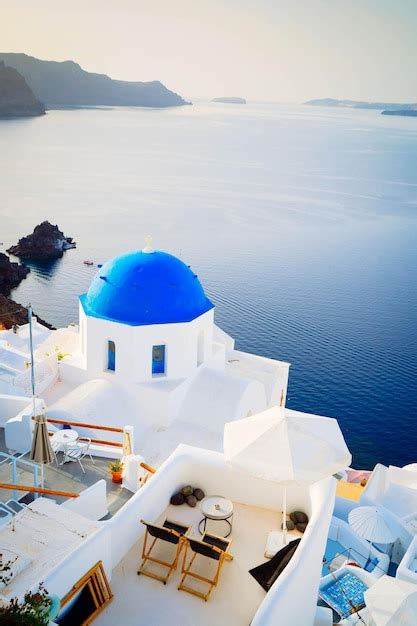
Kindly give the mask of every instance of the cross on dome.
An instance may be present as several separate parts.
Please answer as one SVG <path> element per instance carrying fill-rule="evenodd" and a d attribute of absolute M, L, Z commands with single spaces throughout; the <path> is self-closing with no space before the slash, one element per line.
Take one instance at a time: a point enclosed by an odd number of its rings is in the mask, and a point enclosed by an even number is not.
<path fill-rule="evenodd" d="M 142 251 L 144 253 L 152 253 L 154 252 L 153 245 L 152 247 L 153 241 L 152 236 L 148 235 L 145 239 L 145 246 Z"/>

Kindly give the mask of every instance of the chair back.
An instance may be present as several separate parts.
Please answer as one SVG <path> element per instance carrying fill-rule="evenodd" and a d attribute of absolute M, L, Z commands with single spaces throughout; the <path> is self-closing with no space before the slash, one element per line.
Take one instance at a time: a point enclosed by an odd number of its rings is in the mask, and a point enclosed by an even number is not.
<path fill-rule="evenodd" d="M 179 541 L 182 535 L 172 529 L 167 528 L 149 523 L 141 520 L 146 527 L 149 534 L 155 538 L 160 539 L 169 543 L 178 544 Z"/>
<path fill-rule="evenodd" d="M 215 560 L 219 560 L 221 555 L 224 550 L 216 546 L 210 545 L 210 544 L 196 539 L 188 538 L 189 544 L 193 551 L 204 556 Z"/>

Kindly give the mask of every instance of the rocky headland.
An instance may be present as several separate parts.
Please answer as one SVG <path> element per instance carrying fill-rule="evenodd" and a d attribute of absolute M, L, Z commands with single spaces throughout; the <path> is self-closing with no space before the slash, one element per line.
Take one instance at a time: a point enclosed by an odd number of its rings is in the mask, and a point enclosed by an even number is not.
<path fill-rule="evenodd" d="M 129 106 L 152 107 L 166 107 L 190 104 L 177 94 L 169 90 L 160 81 L 139 82 L 115 80 L 106 75 L 88 72 L 82 69 L 79 64 L 70 60 L 62 62 L 41 60 L 22 53 L 0 53 L 0 60 L 19 72 L 26 80 L 36 97 L 44 103 L 48 109 L 68 107 L 97 106 Z"/>
<path fill-rule="evenodd" d="M 212 99 L 212 102 L 222 103 L 233 104 L 246 104 L 246 99 L 239 97 L 219 97 Z"/>
<path fill-rule="evenodd" d="M 304 102 L 303 104 L 315 106 L 337 107 L 359 109 L 366 109 L 379 110 L 383 111 L 388 109 L 391 113 L 383 113 L 386 114 L 393 115 L 394 111 L 398 111 L 400 115 L 406 114 L 405 111 L 413 111 L 417 110 L 417 103 L 398 103 L 376 102 L 359 101 L 344 99 L 323 98 L 321 99 L 315 99 Z M 410 115 L 414 115 L 412 112 Z"/>
<path fill-rule="evenodd" d="M 23 265 L 21 265 L 15 262 L 11 262 L 8 256 L 4 253 L 0 253 L 0 294 L 8 295 L 13 288 L 17 287 L 30 271 L 30 269 Z"/>
<path fill-rule="evenodd" d="M 42 102 L 37 99 L 24 78 L 15 68 L 6 66 L 4 62 L 0 60 L 0 118 L 7 119 L 21 117 L 41 116 L 45 114 L 45 107 Z"/>
<path fill-rule="evenodd" d="M 10 247 L 7 252 L 19 258 L 33 260 L 52 260 L 62 257 L 65 250 L 77 247 L 72 238 L 64 235 L 57 225 L 53 225 L 47 221 L 45 221 L 35 227 L 33 233 L 20 239 L 16 245 Z"/>
<path fill-rule="evenodd" d="M 411 117 L 417 117 L 417 107 L 416 109 L 402 110 L 404 109 L 396 110 L 387 109 L 389 110 L 383 110 L 382 113 L 384 115 L 391 115 Z"/>
<path fill-rule="evenodd" d="M 15 324 L 19 325 L 28 323 L 28 311 L 24 306 L 14 301 L 8 297 L 11 290 L 19 285 L 19 284 L 27 275 L 31 271 L 27 267 L 11 261 L 7 255 L 0 253 L 0 329 L 9 329 Z M 38 318 L 41 323 L 47 327 L 53 329 L 50 324 Z"/>

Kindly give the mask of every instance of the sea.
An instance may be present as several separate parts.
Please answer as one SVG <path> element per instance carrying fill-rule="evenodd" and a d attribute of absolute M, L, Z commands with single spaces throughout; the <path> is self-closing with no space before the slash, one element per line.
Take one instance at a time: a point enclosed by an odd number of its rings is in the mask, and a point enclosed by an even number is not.
<path fill-rule="evenodd" d="M 217 323 L 235 338 L 239 349 L 291 362 L 288 407 L 337 418 L 351 450 L 355 467 L 371 468 L 377 463 L 401 465 L 417 461 L 417 119 L 382 116 L 379 112 L 292 105 L 259 104 L 233 105 L 200 102 L 190 106 L 161 110 L 133 108 L 99 108 L 49 111 L 45 117 L 0 122 L 0 179 L 1 251 L 31 231 L 38 222 L 48 219 L 77 241 L 77 247 L 52 264 L 30 263 L 31 272 L 11 296 L 24 305 L 31 302 L 37 315 L 60 327 L 78 318 L 78 295 L 86 291 L 100 263 L 124 251 L 143 248 L 147 235 L 153 238 L 153 247 L 171 252 L 192 266 L 215 304 Z M 95 262 L 91 268 L 82 262 L 88 258 Z"/>

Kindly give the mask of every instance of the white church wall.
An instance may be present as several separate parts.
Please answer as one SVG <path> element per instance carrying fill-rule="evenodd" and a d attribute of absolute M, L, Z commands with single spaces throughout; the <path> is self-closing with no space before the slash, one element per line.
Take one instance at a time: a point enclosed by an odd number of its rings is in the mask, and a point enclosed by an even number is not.
<path fill-rule="evenodd" d="M 213 320 L 214 314 L 212 310 L 187 323 L 163 324 L 144 326 L 131 326 L 85 315 L 82 305 L 80 305 L 80 323 L 82 338 L 81 343 L 83 347 L 87 370 L 94 375 L 106 375 L 136 382 L 150 381 L 162 378 L 177 379 L 189 377 L 197 369 L 198 365 L 211 358 L 213 337 Z M 152 354 L 153 346 L 165 345 L 165 374 L 152 375 Z M 113 341 L 115 346 L 115 372 L 108 370 L 108 341 Z"/>

